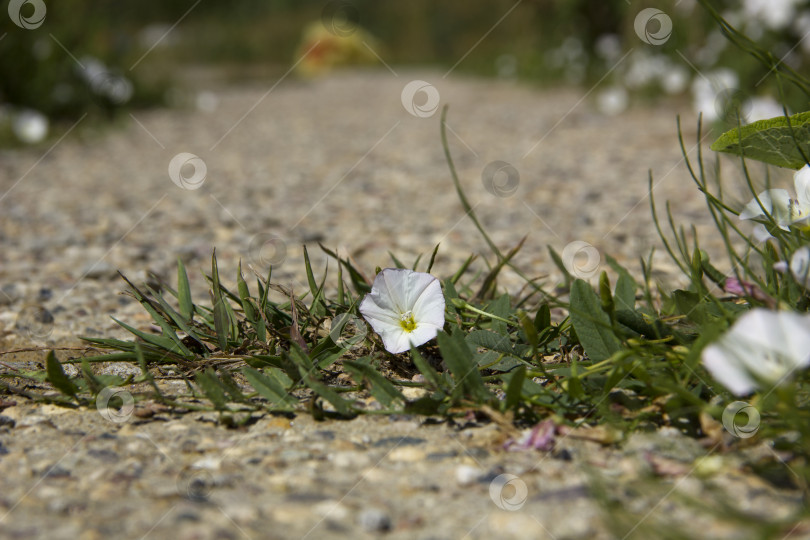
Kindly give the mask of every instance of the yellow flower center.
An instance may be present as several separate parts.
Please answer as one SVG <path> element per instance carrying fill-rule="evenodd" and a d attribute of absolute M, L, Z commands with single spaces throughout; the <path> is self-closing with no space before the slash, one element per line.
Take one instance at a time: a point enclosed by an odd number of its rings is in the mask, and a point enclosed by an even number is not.
<path fill-rule="evenodd" d="M 400 316 L 400 325 L 404 331 L 409 333 L 415 331 L 417 324 L 411 311 L 408 311 Z"/>

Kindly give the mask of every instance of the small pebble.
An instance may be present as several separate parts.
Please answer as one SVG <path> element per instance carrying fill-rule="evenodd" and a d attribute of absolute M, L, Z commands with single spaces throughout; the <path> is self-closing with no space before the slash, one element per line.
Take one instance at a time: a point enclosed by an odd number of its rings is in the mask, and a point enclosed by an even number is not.
<path fill-rule="evenodd" d="M 12 283 L 0 286 L 0 305 L 10 305 L 22 298 L 22 292 L 20 287 L 13 283 Z"/>
<path fill-rule="evenodd" d="M 426 452 L 420 449 L 413 447 L 399 447 L 394 449 L 388 454 L 388 458 L 392 461 L 397 462 L 407 462 L 412 463 L 422 461 L 426 459 Z"/>
<path fill-rule="evenodd" d="M 391 528 L 391 520 L 387 513 L 378 509 L 371 508 L 361 511 L 358 517 L 358 524 L 366 531 L 372 533 L 389 531 Z"/>
<path fill-rule="evenodd" d="M 476 467 L 468 465 L 459 465 L 455 471 L 456 482 L 461 486 L 468 486 L 477 482 L 483 475 L 483 471 Z"/>

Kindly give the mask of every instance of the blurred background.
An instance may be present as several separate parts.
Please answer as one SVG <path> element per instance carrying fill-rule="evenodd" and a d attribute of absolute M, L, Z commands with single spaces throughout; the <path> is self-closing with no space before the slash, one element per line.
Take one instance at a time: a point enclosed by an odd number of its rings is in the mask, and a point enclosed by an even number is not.
<path fill-rule="evenodd" d="M 718 116 L 715 100 L 723 88 L 744 92 L 748 121 L 780 115 L 774 78 L 757 62 L 728 43 L 716 25 L 694 0 L 650 2 L 650 6 L 664 11 L 678 31 L 672 33 L 653 11 L 639 30 L 636 15 L 649 4 L 624 0 L 412 0 L 406 1 L 241 0 L 227 3 L 202 0 L 144 2 L 137 0 L 76 0 L 57 2 L 38 0 L 9 0 L 9 17 L 0 16 L 0 146 L 35 144 L 53 138 L 83 114 L 98 123 L 114 120 L 128 109 L 161 106 L 210 108 L 213 96 L 194 93 L 194 77 L 215 77 L 234 80 L 278 78 L 294 66 L 295 77 L 312 78 L 346 66 L 430 66 L 459 74 L 518 80 L 531 85 L 588 87 L 604 79 L 591 98 L 605 115 L 619 114 L 635 103 L 671 96 L 686 100 L 710 122 Z M 797 0 L 727 0 L 712 3 L 724 17 L 796 70 L 807 70 L 810 52 L 810 2 Z M 638 47 L 638 32 L 667 38 L 657 47 Z M 802 98 L 785 90 L 792 113 L 807 108 Z"/>

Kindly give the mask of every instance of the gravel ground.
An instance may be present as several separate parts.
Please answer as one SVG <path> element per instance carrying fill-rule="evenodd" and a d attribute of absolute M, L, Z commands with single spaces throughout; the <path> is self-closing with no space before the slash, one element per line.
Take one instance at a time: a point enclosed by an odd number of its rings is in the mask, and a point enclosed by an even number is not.
<path fill-rule="evenodd" d="M 367 272 L 390 263 L 389 250 L 408 263 L 442 242 L 434 273 L 450 275 L 470 253 L 487 254 L 483 241 L 464 215 L 451 183 L 439 139 L 439 113 L 421 119 L 403 108 L 402 89 L 411 79 L 431 82 L 449 108 L 450 144 L 471 203 L 496 242 L 505 249 L 530 234 L 518 262 L 530 275 L 549 274 L 551 286 L 558 277 L 545 248 L 583 241 L 638 270 L 637 258 L 659 244 L 649 216 L 646 175 L 653 170 L 658 201 L 671 200 L 676 218 L 707 231 L 704 204 L 681 163 L 674 118 L 687 107 L 677 103 L 634 108 L 613 119 L 595 113 L 583 90 L 540 91 L 506 82 L 468 80 L 427 72 L 382 72 L 344 72 L 315 82 L 269 81 L 231 86 L 206 77 L 194 77 L 194 89 L 204 93 L 203 108 L 136 112 L 119 127 L 99 134 L 79 124 L 67 137 L 38 148 L 0 152 L 0 349 L 78 345 L 77 335 L 124 336 L 110 316 L 144 329 L 150 320 L 122 291 L 117 269 L 139 281 L 149 272 L 171 279 L 177 257 L 186 262 L 197 298 L 208 297 L 202 276 L 215 246 L 226 285 L 232 285 L 239 258 L 263 273 L 272 262 L 275 281 L 305 289 L 301 245 L 307 245 L 319 272 L 326 264 L 317 242 L 351 255 Z M 749 463 L 773 451 L 762 446 L 727 454 L 669 430 L 634 436 L 618 446 L 562 435 L 553 452 L 505 452 L 501 447 L 510 434 L 490 423 L 451 424 L 407 417 L 317 423 L 308 417 L 258 417 L 245 428 L 227 430 L 208 414 L 173 416 L 157 408 L 117 423 L 92 410 L 72 410 L 32 404 L 17 396 L 0 402 L 0 536 L 8 538 L 370 538 L 385 534 L 392 538 L 610 538 L 607 519 L 619 505 L 641 521 L 636 536 L 663 517 L 682 521 L 692 537 L 737 538 L 747 530 L 696 514 L 684 500 L 724 500 L 755 516 L 778 517 L 802 504 L 796 493 L 780 490 L 749 473 Z M 170 179 L 169 162 L 181 152 L 196 154 L 206 166 L 199 189 L 182 189 Z M 515 185 L 487 182 L 488 164 L 501 160 L 517 171 Z M 501 489 L 491 482 L 502 474 L 513 474 L 526 489 L 524 506 L 510 511 L 508 502 L 522 495 L 514 482 Z M 607 500 L 607 514 L 594 496 L 599 481 L 618 488 Z M 5 363 L 42 362 L 42 352 L 3 355 Z M 658 257 L 660 279 L 676 279 L 671 263 Z M 507 273 L 502 284 L 515 292 L 521 283 Z M 691 127 L 684 133 L 690 148 L 695 134 Z M 717 254 L 717 246 L 706 240 L 702 246 Z"/>

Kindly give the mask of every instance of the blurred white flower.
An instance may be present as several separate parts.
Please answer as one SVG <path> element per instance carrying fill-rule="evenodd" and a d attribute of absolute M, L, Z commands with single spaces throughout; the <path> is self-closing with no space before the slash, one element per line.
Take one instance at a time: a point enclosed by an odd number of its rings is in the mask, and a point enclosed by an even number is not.
<path fill-rule="evenodd" d="M 30 109 L 23 109 L 15 114 L 12 124 L 12 130 L 16 137 L 21 141 L 28 144 L 33 144 L 43 141 L 47 135 L 49 130 L 49 122 L 47 117 L 38 111 Z"/>
<path fill-rule="evenodd" d="M 688 72 L 684 67 L 675 65 L 668 68 L 659 78 L 662 89 L 668 94 L 680 94 L 687 88 L 690 77 Z"/>
<path fill-rule="evenodd" d="M 127 102 L 131 99 L 134 92 L 134 88 L 132 82 L 127 78 L 107 68 L 105 64 L 95 57 L 86 56 L 81 59 L 82 68 L 78 71 L 88 85 L 93 93 L 106 98 L 113 103 L 118 104 L 122 104 Z"/>
<path fill-rule="evenodd" d="M 780 228 L 787 231 L 790 225 L 807 218 L 810 214 L 810 166 L 806 165 L 794 174 L 794 186 L 797 198 L 793 199 L 786 189 L 769 189 L 758 194 L 757 198 L 751 200 L 739 214 L 739 218 L 743 220 L 755 219 L 765 215 L 764 209 L 774 220 Z"/>
<path fill-rule="evenodd" d="M 629 67 L 624 75 L 624 82 L 627 87 L 631 89 L 636 89 L 641 88 L 651 83 L 664 74 L 669 69 L 669 61 L 664 55 L 651 55 L 641 51 L 636 51 L 631 54 L 629 58 Z"/>
<path fill-rule="evenodd" d="M 782 30 L 792 23 L 796 15 L 796 7 L 803 0 L 743 0 L 743 12 L 747 19 L 751 21 L 762 21 L 770 30 Z"/>
<path fill-rule="evenodd" d="M 786 311 L 773 311 L 762 308 L 755 308 L 741 316 L 722 337 L 702 350 L 702 362 L 715 379 L 733 393 L 739 396 L 748 394 L 758 389 L 779 385 L 789 378 L 795 370 L 807 367 L 810 363 L 810 315 Z"/>
<path fill-rule="evenodd" d="M 621 86 L 612 86 L 601 91 L 597 96 L 597 109 L 603 114 L 610 116 L 614 116 L 625 111 L 629 104 L 629 97 L 627 91 Z"/>
<path fill-rule="evenodd" d="M 600 35 L 595 42 L 594 48 L 597 55 L 608 62 L 615 62 L 621 56 L 622 49 L 620 37 L 616 34 L 609 33 Z"/>
<path fill-rule="evenodd" d="M 219 97 L 212 91 L 204 90 L 196 94 L 195 103 L 197 109 L 207 113 L 211 113 L 215 111 L 219 104 Z"/>
<path fill-rule="evenodd" d="M 366 295 L 359 307 L 360 313 L 382 339 L 385 349 L 394 355 L 408 350 L 413 346 L 419 346 L 434 338 L 444 325 L 445 300 L 441 288 L 439 280 L 430 274 L 403 269 L 386 268 L 376 275 L 370 294 Z"/>
<path fill-rule="evenodd" d="M 733 90 L 739 85 L 739 79 L 735 72 L 725 68 L 722 68 L 709 73 L 705 77 L 701 76 L 695 78 L 692 85 L 693 105 L 696 113 L 702 113 L 704 122 L 711 123 L 719 118 L 717 107 L 717 99 L 719 94 L 726 90 Z"/>
<path fill-rule="evenodd" d="M 746 118 L 747 122 L 754 122 L 785 115 L 782 106 L 777 101 L 767 95 L 766 97 L 756 97 L 751 99 L 749 103 L 750 109 L 747 113 Z"/>

